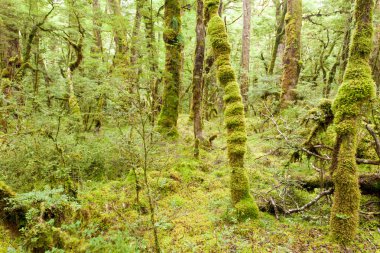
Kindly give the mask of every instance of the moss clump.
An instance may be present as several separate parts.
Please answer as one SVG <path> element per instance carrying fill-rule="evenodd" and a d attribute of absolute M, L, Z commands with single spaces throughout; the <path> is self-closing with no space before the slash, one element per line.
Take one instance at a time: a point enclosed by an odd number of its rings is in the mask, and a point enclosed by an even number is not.
<path fill-rule="evenodd" d="M 5 210 L 4 210 L 7 206 L 7 200 L 15 196 L 15 194 L 11 189 L 11 188 L 4 183 L 5 182 L 0 181 L 0 218 L 4 218 L 5 212 Z"/>
<path fill-rule="evenodd" d="M 368 105 L 375 96 L 376 87 L 371 74 L 371 70 L 369 64 L 369 58 L 372 51 L 372 36 L 373 32 L 372 15 L 374 4 L 372 0 L 357 0 L 355 10 L 356 25 L 355 31 L 350 49 L 350 55 L 348 60 L 348 64 L 343 81 L 332 107 L 334 115 L 335 130 L 337 134 L 337 142 L 339 148 L 337 164 L 332 172 L 332 176 L 335 187 L 334 200 L 331 212 L 330 225 L 332 239 L 343 244 L 347 244 L 353 240 L 357 231 L 359 219 L 360 193 L 356 163 L 357 135 L 361 117 L 366 111 Z"/>
<path fill-rule="evenodd" d="M 181 26 L 182 24 L 180 12 L 180 0 L 165 0 L 165 25 L 164 38 L 166 53 L 165 71 L 163 76 L 165 85 L 164 89 L 162 110 L 159 116 L 157 130 L 165 136 L 172 137 L 178 136 L 177 125 L 178 116 L 179 94 L 181 82 L 181 73 L 183 41 L 181 34 Z"/>
<path fill-rule="evenodd" d="M 219 0 L 207 0 L 206 5 L 205 14 L 208 25 L 207 33 L 211 43 L 217 69 L 217 75 L 219 82 L 224 89 L 225 114 L 225 122 L 227 130 L 227 144 L 229 163 L 231 170 L 231 194 L 232 202 L 237 211 L 240 219 L 255 218 L 258 216 L 258 208 L 249 191 L 249 183 L 244 166 L 244 157 L 246 150 L 246 143 L 247 139 L 245 122 L 244 107 L 238 83 L 236 81 L 236 77 L 235 72 L 230 62 L 230 53 L 231 49 L 223 20 L 218 16 L 217 12 L 219 4 Z"/>

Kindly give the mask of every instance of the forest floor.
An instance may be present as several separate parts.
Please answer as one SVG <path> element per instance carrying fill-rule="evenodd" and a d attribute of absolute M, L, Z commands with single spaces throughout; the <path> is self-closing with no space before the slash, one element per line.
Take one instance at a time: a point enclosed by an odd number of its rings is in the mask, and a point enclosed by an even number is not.
<path fill-rule="evenodd" d="M 218 135 L 210 149 L 200 151 L 200 161 L 193 158 L 193 140 L 192 125 L 188 119 L 188 115 L 181 115 L 179 122 L 180 139 L 166 145 L 158 143 L 151 148 L 148 177 L 155 205 L 156 225 L 162 252 L 343 252 L 347 250 L 329 241 L 329 232 L 328 227 L 331 198 L 324 198 L 305 212 L 285 216 L 281 215 L 278 220 L 273 214 L 262 212 L 257 220 L 238 222 L 229 203 L 229 169 L 227 165 L 225 134 L 222 119 L 216 119 L 205 123 L 205 136 Z M 140 193 L 140 209 L 136 207 L 135 177 L 130 172 L 123 180 L 110 181 L 106 180 L 82 182 L 78 196 L 81 211 L 75 220 L 68 221 L 63 230 L 69 233 L 73 243 L 72 249 L 66 247 L 65 252 L 85 251 L 90 252 L 150 252 L 154 246 L 145 187 Z M 258 133 L 254 128 L 255 120 L 249 118 L 247 122 L 248 136 L 248 150 L 246 158 L 246 166 L 251 184 L 251 192 L 259 205 L 265 205 L 271 197 L 279 199 L 286 198 L 293 204 L 293 209 L 310 201 L 318 194 L 319 190 L 310 193 L 294 186 L 295 182 L 290 179 L 295 175 L 311 176 L 316 174 L 307 161 L 285 166 L 289 158 L 288 152 L 283 152 L 279 145 L 279 137 L 274 127 L 265 127 Z M 380 252 L 380 221 L 375 217 L 361 216 L 360 229 L 355 243 L 349 247 L 352 252 Z M 7 252 L 7 249 L 17 249 L 17 245 L 22 245 L 22 241 L 10 235 L 4 228 L 0 226 L 0 252 Z M 143 173 L 141 168 L 137 168 L 138 179 L 143 182 Z M 363 203 L 370 200 L 375 197 L 363 196 Z M 102 134 L 107 135 L 113 129 L 104 129 Z"/>

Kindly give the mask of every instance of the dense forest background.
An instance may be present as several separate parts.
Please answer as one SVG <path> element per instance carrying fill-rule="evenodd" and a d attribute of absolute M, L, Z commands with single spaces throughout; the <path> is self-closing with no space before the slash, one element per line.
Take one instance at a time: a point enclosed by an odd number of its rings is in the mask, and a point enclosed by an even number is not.
<path fill-rule="evenodd" d="M 380 2 L 369 0 L 221 0 L 0 0 L 0 252 L 380 252 L 380 118 L 380 105 L 376 90 L 380 85 Z"/>

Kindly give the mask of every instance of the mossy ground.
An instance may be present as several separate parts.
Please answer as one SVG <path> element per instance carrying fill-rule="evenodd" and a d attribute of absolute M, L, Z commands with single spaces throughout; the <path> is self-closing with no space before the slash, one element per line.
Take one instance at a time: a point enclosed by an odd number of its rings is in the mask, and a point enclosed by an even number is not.
<path fill-rule="evenodd" d="M 228 165 L 226 145 L 226 135 L 221 118 L 205 123 L 205 133 L 209 135 L 218 134 L 211 149 L 201 150 L 199 161 L 193 159 L 192 124 L 188 122 L 188 115 L 181 115 L 178 124 L 181 137 L 176 141 L 163 146 L 158 144 L 153 158 L 154 162 L 148 173 L 156 207 L 156 213 L 160 244 L 164 252 L 345 252 L 337 245 L 330 242 L 328 224 L 331 201 L 323 199 L 306 212 L 285 217 L 281 215 L 279 221 L 271 214 L 260 212 L 258 219 L 238 222 L 230 203 L 229 177 L 230 173 Z M 66 252 L 90 252 L 149 252 L 153 246 L 153 237 L 149 224 L 148 205 L 144 190 L 140 193 L 140 206 L 136 207 L 134 179 L 131 173 L 119 180 L 102 182 L 86 181 L 80 188 L 78 196 L 81 208 L 77 218 L 78 222 L 66 224 L 61 229 L 77 239 L 78 246 Z M 273 193 L 273 189 L 292 175 L 311 175 L 316 173 L 308 166 L 307 161 L 284 167 L 284 163 L 288 160 L 288 154 L 282 151 L 270 152 L 276 149 L 281 141 L 274 127 L 265 127 L 256 134 L 259 118 L 252 117 L 247 119 L 248 143 L 246 161 L 246 166 L 251 186 L 251 193 L 260 205 Z M 360 230 L 352 250 L 356 252 L 375 252 L 380 249 L 380 235 L 378 231 L 379 221 L 361 217 Z M 18 239 L 13 238 L 0 225 L 0 252 L 6 252 L 8 247 L 16 248 L 23 243 Z M 304 204 L 313 198 L 318 193 L 309 193 L 298 188 L 293 191 L 294 206 Z M 363 204 L 374 197 L 363 196 Z M 142 181 L 142 172 L 138 170 L 138 176 Z"/>

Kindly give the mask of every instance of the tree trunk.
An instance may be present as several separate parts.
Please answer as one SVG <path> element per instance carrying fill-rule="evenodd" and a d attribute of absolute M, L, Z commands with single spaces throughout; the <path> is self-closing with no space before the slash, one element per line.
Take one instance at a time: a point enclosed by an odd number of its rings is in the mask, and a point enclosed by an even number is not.
<path fill-rule="evenodd" d="M 101 26 L 102 24 L 100 18 L 101 20 L 101 12 L 100 7 L 99 0 L 93 0 L 93 34 L 95 41 L 95 47 L 91 47 L 93 48 L 91 49 L 93 53 L 102 54 L 103 52 L 103 46 L 101 32 Z"/>
<path fill-rule="evenodd" d="M 203 73 L 203 69 L 205 54 L 205 32 L 204 17 L 203 13 L 204 5 L 203 0 L 197 0 L 197 11 L 196 34 L 196 39 L 195 58 L 193 72 L 193 78 L 192 83 L 193 89 L 192 108 L 194 128 L 194 136 L 195 140 L 203 140 L 202 125 L 202 95 Z"/>
<path fill-rule="evenodd" d="M 285 17 L 285 37 L 285 52 L 283 58 L 283 71 L 281 84 L 282 88 L 282 92 L 280 100 L 281 107 L 286 107 L 289 102 L 296 100 L 296 93 L 294 90 L 296 87 L 298 82 L 300 71 L 300 67 L 301 39 L 302 15 L 302 0 L 287 0 L 287 13 Z"/>
<path fill-rule="evenodd" d="M 375 25 L 375 28 L 374 49 L 371 56 L 370 63 L 372 71 L 372 75 L 377 87 L 378 92 L 379 92 L 380 86 L 380 24 L 378 21 Z M 378 2 L 375 9 L 378 14 L 380 11 L 380 2 Z"/>
<path fill-rule="evenodd" d="M 372 25 L 373 0 L 357 0 L 355 8 L 355 17 L 356 23 L 347 66 L 342 84 L 334 101 L 333 106 L 335 129 L 337 136 L 337 163 L 331 172 L 335 190 L 334 195 L 334 199 L 330 219 L 330 227 L 332 238 L 336 241 L 340 243 L 346 244 L 354 239 L 357 231 L 359 219 L 360 194 L 356 160 L 357 138 L 358 130 L 360 126 L 361 119 L 368 109 L 370 101 L 375 98 L 376 91 L 376 87 L 371 75 L 369 60 L 372 47 L 373 23 Z"/>
<path fill-rule="evenodd" d="M 113 28 L 115 35 L 114 34 L 115 50 L 116 50 L 115 54 L 114 65 L 126 65 L 128 60 L 128 54 L 127 33 L 124 22 L 125 22 L 121 12 L 121 8 L 119 0 L 108 0 L 108 3 L 111 9 L 115 19 L 114 21 Z"/>
<path fill-rule="evenodd" d="M 164 80 L 165 85 L 164 89 L 162 109 L 158 121 L 158 131 L 163 135 L 169 137 L 174 137 L 178 136 L 177 126 L 180 88 L 181 84 L 181 74 L 182 54 L 183 44 L 181 32 L 182 21 L 181 20 L 181 8 L 179 0 L 165 0 L 165 23 L 164 38 L 166 53 Z"/>
<path fill-rule="evenodd" d="M 135 66 L 137 62 L 138 56 L 139 55 L 138 48 L 139 40 L 138 42 L 139 36 L 137 35 L 139 35 L 141 23 L 142 14 L 141 13 L 145 1 L 141 0 L 140 0 L 136 2 L 136 11 L 135 15 L 134 24 L 132 35 L 131 54 L 130 58 L 130 62 L 132 66 Z"/>
<path fill-rule="evenodd" d="M 240 92 L 239 86 L 236 80 L 235 72 L 231 65 L 230 57 L 231 47 L 228 41 L 228 36 L 226 30 L 225 24 L 222 19 L 218 15 L 219 0 L 211 0 L 207 2 L 205 16 L 209 18 L 207 33 L 209 37 L 214 54 L 219 82 L 224 89 L 225 94 L 224 97 L 225 107 L 224 118 L 227 131 L 227 146 L 229 165 L 232 171 L 231 176 L 231 194 L 232 204 L 236 209 L 240 219 L 253 218 L 257 218 L 258 214 L 258 208 L 249 191 L 249 182 L 244 165 L 244 157 L 246 150 L 246 133 L 244 109 Z"/>
<path fill-rule="evenodd" d="M 250 57 L 250 50 L 251 28 L 251 5 L 250 0 L 243 0 L 243 22 L 242 43 L 241 66 L 241 75 L 240 80 L 241 84 L 240 86 L 244 107 L 246 113 L 248 109 L 248 101 L 249 83 L 249 79 Z"/>
<path fill-rule="evenodd" d="M 281 7 L 279 2 L 279 0 L 277 4 L 280 5 L 277 7 L 279 11 L 281 14 L 278 20 L 277 25 L 276 31 L 275 40 L 272 53 L 270 64 L 268 69 L 268 73 L 269 75 L 273 75 L 275 65 L 279 48 L 280 45 L 285 31 L 284 29 L 285 17 L 287 9 L 287 4 L 286 0 L 283 1 L 283 7 L 281 12 Z"/>
<path fill-rule="evenodd" d="M 346 31 L 345 29 L 343 44 L 340 58 L 341 58 L 340 64 L 339 81 L 338 79 L 339 84 L 342 82 L 345 70 L 346 70 L 347 62 L 349 54 L 349 49 L 351 38 L 351 25 L 353 17 L 350 13 L 349 16 L 346 22 Z"/>
<path fill-rule="evenodd" d="M 159 111 L 158 90 L 158 86 L 161 81 L 160 73 L 158 76 L 158 68 L 157 53 L 155 44 L 156 42 L 154 24 L 152 0 L 150 0 L 148 4 L 146 4 L 146 8 L 144 8 L 142 13 L 145 25 L 145 34 L 147 46 L 149 67 L 150 71 L 150 82 L 151 104 L 151 119 L 152 125 L 154 125 L 156 117 Z"/>

